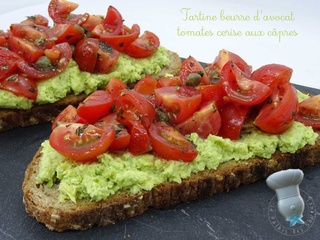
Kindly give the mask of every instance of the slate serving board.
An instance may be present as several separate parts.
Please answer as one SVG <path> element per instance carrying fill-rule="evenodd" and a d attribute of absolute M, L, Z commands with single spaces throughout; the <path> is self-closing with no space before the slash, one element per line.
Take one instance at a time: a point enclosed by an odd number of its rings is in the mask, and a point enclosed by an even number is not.
<path fill-rule="evenodd" d="M 22 200 L 22 192 L 21 187 L 25 170 L 42 142 L 50 135 L 50 124 L 42 124 L 40 125 L 17 129 L 0 134 L 0 239 L 124 239 L 167 239 L 288 239 L 289 237 L 275 229 L 271 223 L 269 217 L 270 209 L 269 205 L 276 193 L 269 189 L 264 181 L 241 187 L 228 193 L 218 194 L 206 199 L 178 205 L 167 210 L 161 210 L 151 209 L 142 215 L 117 224 L 105 227 L 98 227 L 85 231 L 67 231 L 63 233 L 51 232 L 42 224 L 31 218 L 26 214 Z M 290 239 L 316 239 L 320 234 L 320 165 L 303 169 L 305 176 L 299 188 L 311 197 L 316 213 L 312 226 L 300 235 L 296 234 Z M 297 86 L 298 89 L 314 94 L 319 94 L 320 90 Z"/>

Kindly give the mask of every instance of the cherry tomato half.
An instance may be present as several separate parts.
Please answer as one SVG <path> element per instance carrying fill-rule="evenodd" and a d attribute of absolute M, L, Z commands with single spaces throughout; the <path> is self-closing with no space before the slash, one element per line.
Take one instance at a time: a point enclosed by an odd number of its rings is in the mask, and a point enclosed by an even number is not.
<path fill-rule="evenodd" d="M 130 134 L 130 140 L 128 146 L 128 150 L 131 154 L 135 156 L 140 155 L 144 153 L 150 152 L 152 148 L 150 138 L 148 134 L 148 130 L 145 128 L 141 122 L 137 120 L 133 120 L 121 119 L 120 122 L 128 127 L 128 130 Z"/>
<path fill-rule="evenodd" d="M 221 72 L 221 82 L 224 86 L 226 92 L 230 100 L 234 103 L 240 105 L 253 106 L 261 103 L 269 97 L 272 91 L 270 87 L 265 84 L 258 81 L 252 79 L 243 72 L 242 72 L 240 68 L 232 62 L 227 62 L 224 66 Z"/>
<path fill-rule="evenodd" d="M 140 33 L 140 29 L 139 25 L 135 24 L 133 24 L 131 29 L 126 26 L 124 26 L 123 34 L 117 35 L 113 33 L 105 32 L 99 35 L 98 37 L 103 41 L 109 44 L 115 49 L 120 52 L 125 52 L 127 48 L 133 41 L 139 37 Z"/>
<path fill-rule="evenodd" d="M 108 150 L 111 151 L 120 151 L 125 150 L 128 146 L 130 142 L 130 134 L 128 133 L 127 126 L 123 124 L 120 123 L 117 119 L 117 115 L 116 113 L 112 113 L 97 121 L 94 125 L 107 131 L 110 127 L 114 130 L 115 134 L 114 140 L 112 142 Z"/>
<path fill-rule="evenodd" d="M 20 38 L 12 35 L 13 34 L 9 34 L 8 40 L 9 44 L 11 50 L 21 56 L 28 64 L 36 62 L 39 58 L 40 57 L 44 55 L 44 50 L 38 47 L 32 43 L 25 39 Z"/>
<path fill-rule="evenodd" d="M 14 71 L 17 67 L 17 63 L 20 61 L 22 61 L 22 58 L 17 54 L 4 47 L 0 47 L 0 80 L 4 79 L 8 74 Z"/>
<path fill-rule="evenodd" d="M 182 62 L 179 75 L 183 86 L 184 85 L 185 85 L 193 87 L 198 85 L 201 84 L 207 84 L 211 83 L 204 69 L 201 65 L 194 57 L 190 56 Z M 194 79 L 197 78 L 197 77 L 190 78 L 191 74 L 197 74 L 196 76 L 198 75 L 198 79 Z"/>
<path fill-rule="evenodd" d="M 121 90 L 126 89 L 129 87 L 124 82 L 117 78 L 111 78 L 109 82 L 106 87 L 106 90 L 115 97 L 119 96 L 121 91 Z"/>
<path fill-rule="evenodd" d="M 194 88 L 184 86 L 178 87 L 172 86 L 164 87 L 155 89 L 155 103 L 157 107 L 164 110 L 168 115 L 170 119 L 171 123 L 175 124 L 183 121 L 190 117 L 195 112 L 199 105 L 201 101 L 202 97 L 200 91 Z"/>
<path fill-rule="evenodd" d="M 130 120 L 141 121 L 142 125 L 147 129 L 149 128 L 150 124 L 156 120 L 156 115 L 154 107 L 151 103 L 146 97 L 139 93 L 133 90 L 125 89 L 121 91 L 119 97 L 118 95 L 117 101 L 119 105 L 119 115 L 124 118 Z"/>
<path fill-rule="evenodd" d="M 107 132 L 103 129 L 94 126 L 89 124 L 71 123 L 66 124 L 61 124 L 56 127 L 52 132 L 49 139 L 50 145 L 58 152 L 67 158 L 79 162 L 91 162 L 95 160 L 99 155 L 107 151 L 114 138 L 114 130 L 111 129 Z"/>
<path fill-rule="evenodd" d="M 109 92 L 102 90 L 96 90 L 91 94 L 82 102 L 79 105 L 77 109 L 77 114 L 88 121 L 88 123 L 93 124 L 101 118 L 106 115 L 110 113 L 109 112 L 114 103 L 114 98 Z"/>
<path fill-rule="evenodd" d="M 158 80 L 157 86 L 158 88 L 172 86 L 180 86 L 182 85 L 181 82 L 180 76 L 175 76 L 171 77 L 164 77 Z"/>
<path fill-rule="evenodd" d="M 158 155 L 158 156 L 167 160 L 181 160 L 187 162 L 191 162 L 198 154 L 198 152 L 192 143 L 185 138 L 179 131 L 168 125 L 162 122 L 152 123 L 149 130 L 149 134 L 151 139 L 152 144 L 153 152 Z"/>
<path fill-rule="evenodd" d="M 80 70 L 85 71 L 92 73 L 108 73 L 113 67 L 116 63 L 119 57 L 119 52 L 115 50 L 110 46 L 103 42 L 98 39 L 92 38 L 85 38 L 80 41 L 77 44 L 74 51 L 74 59 L 79 66 Z"/>
<path fill-rule="evenodd" d="M 54 59 L 57 64 L 53 64 L 52 67 L 43 70 L 39 70 L 37 69 L 32 65 L 25 61 L 18 61 L 17 65 L 20 71 L 25 74 L 29 77 L 35 79 L 44 79 L 53 77 L 59 74 L 66 69 L 67 66 L 72 56 L 72 51 L 71 46 L 67 43 L 61 43 L 54 46 L 53 46 L 52 50 L 53 50 L 59 53 L 59 60 L 55 59 Z"/>
<path fill-rule="evenodd" d="M 314 128 L 315 129 L 320 129 L 320 95 L 316 95 L 310 97 L 299 103 L 299 109 L 297 114 L 294 119 L 308 126 L 310 126 Z"/>
<path fill-rule="evenodd" d="M 52 130 L 59 125 L 63 123 L 84 123 L 84 124 L 88 123 L 88 121 L 77 114 L 77 109 L 72 105 L 68 105 L 65 109 L 61 111 L 57 117 L 55 118 L 52 124 Z"/>
<path fill-rule="evenodd" d="M 209 79 L 214 82 L 218 82 L 220 78 L 221 72 L 222 69 L 227 62 L 231 61 L 241 69 L 246 75 L 250 75 L 252 71 L 252 67 L 245 62 L 241 57 L 234 53 L 223 49 L 221 50 L 220 50 L 218 55 L 215 59 L 213 63 L 206 66 L 206 69 Z"/>
<path fill-rule="evenodd" d="M 27 25 L 34 25 L 34 24 L 43 26 L 48 27 L 49 23 L 49 21 L 45 16 L 38 14 L 35 15 L 26 17 L 28 18 L 24 20 L 20 23 L 22 24 Z"/>
<path fill-rule="evenodd" d="M 10 28 L 10 32 L 8 35 L 8 43 L 11 50 L 19 55 L 25 59 L 28 63 L 32 63 L 36 62 L 39 58 L 44 55 L 45 49 L 51 49 L 55 44 L 55 38 L 53 31 L 49 28 L 45 26 L 33 24 L 34 25 L 18 24 L 11 24 Z"/>
<path fill-rule="evenodd" d="M 84 29 L 85 29 L 86 33 L 87 33 L 88 37 L 92 37 L 92 32 L 97 25 L 102 24 L 104 17 L 100 15 L 90 15 L 88 19 L 85 23 L 80 26 Z"/>
<path fill-rule="evenodd" d="M 56 37 L 57 38 L 56 43 L 67 42 L 72 45 L 72 44 L 76 44 L 85 37 L 85 33 L 83 27 L 82 29 L 79 25 L 67 23 L 65 24 L 57 24 L 53 26 L 52 30 Z"/>
<path fill-rule="evenodd" d="M 194 112 L 192 116 L 186 120 L 176 125 L 175 128 L 184 135 L 190 134 L 194 132 L 198 134 L 201 138 L 206 139 L 210 133 L 212 135 L 217 135 L 221 126 L 221 119 L 220 114 L 218 110 L 215 105 L 215 101 L 211 101 L 199 109 L 198 111 Z"/>
<path fill-rule="evenodd" d="M 21 96 L 32 100 L 36 100 L 38 91 L 36 81 L 32 80 L 34 79 L 29 78 L 17 71 L 16 71 L 7 75 L 4 79 L 0 80 L 0 89 L 3 89 L 11 92 L 18 96 Z"/>
<path fill-rule="evenodd" d="M 23 40 L 25 40 L 31 44 L 33 46 L 42 50 L 53 47 L 55 43 L 55 37 L 54 33 L 51 29 L 51 28 L 45 26 L 33 24 L 34 25 L 16 24 L 11 24 L 10 27 L 10 33 L 14 36 Z"/>
<path fill-rule="evenodd" d="M 252 72 L 251 77 L 253 79 L 263 83 L 267 85 L 272 89 L 278 86 L 278 85 L 286 83 L 290 81 L 292 74 L 293 70 L 290 68 L 284 65 L 276 64 L 268 64 L 259 68 Z"/>
<path fill-rule="evenodd" d="M 142 35 L 129 44 L 125 50 L 125 54 L 126 53 L 130 56 L 136 58 L 144 58 L 148 57 L 154 53 L 158 48 L 160 46 L 160 42 L 159 39 L 156 34 L 153 33 L 149 31 L 145 31 Z"/>
<path fill-rule="evenodd" d="M 298 110 L 298 100 L 296 90 L 289 82 L 281 85 L 274 89 L 272 94 L 269 99 L 265 102 L 258 115 L 254 121 L 254 125 L 255 125 L 262 130 L 270 134 L 279 134 L 283 132 L 289 128 L 292 124 L 295 116 Z"/>
<path fill-rule="evenodd" d="M 0 31 L 0 47 L 3 48 L 9 48 L 9 47 L 8 34 L 9 36 L 8 32 Z"/>
<path fill-rule="evenodd" d="M 241 130 L 244 122 L 249 111 L 250 107 L 246 106 L 239 105 L 237 106 L 231 103 L 222 107 L 221 112 L 220 110 L 221 120 L 222 123 L 218 135 L 224 138 L 228 138 L 232 140 L 237 140 L 240 136 Z"/>
<path fill-rule="evenodd" d="M 134 87 L 134 89 L 135 91 L 140 93 L 144 95 L 150 95 L 154 94 L 154 91 L 157 87 L 158 82 L 154 77 L 150 75 L 146 75 L 146 76 L 139 80 Z"/>
<path fill-rule="evenodd" d="M 105 30 L 105 31 L 115 35 L 119 35 L 122 34 L 123 30 L 123 21 L 124 21 L 121 14 L 115 7 L 111 6 L 109 6 L 104 20 L 103 23 L 102 23 Z"/>
<path fill-rule="evenodd" d="M 222 84 L 211 84 L 207 85 L 201 85 L 196 88 L 201 92 L 202 98 L 201 106 L 202 105 L 203 105 L 214 100 L 216 105 L 217 109 L 221 109 L 222 107 L 225 103 L 224 98 L 226 95 L 226 93 Z"/>
<path fill-rule="evenodd" d="M 83 24 L 87 21 L 89 17 L 89 13 L 81 14 L 75 14 L 71 13 L 78 7 L 78 3 L 70 2 L 66 0 L 51 0 L 48 7 L 48 11 L 49 15 L 54 22 L 54 23 L 59 24 L 59 23 L 66 24 L 64 23 L 77 24 L 82 25 Z"/>

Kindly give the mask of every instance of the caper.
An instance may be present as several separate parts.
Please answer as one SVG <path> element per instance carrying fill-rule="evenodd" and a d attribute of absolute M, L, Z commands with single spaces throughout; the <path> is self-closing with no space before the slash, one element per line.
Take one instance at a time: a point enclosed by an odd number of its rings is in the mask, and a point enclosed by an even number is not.
<path fill-rule="evenodd" d="M 187 76 L 185 84 L 187 86 L 194 87 L 199 85 L 201 81 L 202 76 L 198 73 L 191 73 Z"/>
<path fill-rule="evenodd" d="M 99 41 L 99 48 L 108 53 L 112 53 L 113 52 L 113 48 L 108 43 L 101 41 Z"/>
<path fill-rule="evenodd" d="M 164 111 L 158 108 L 156 110 L 156 117 L 157 121 L 162 122 L 167 122 L 165 123 L 169 122 L 170 119 L 169 118 L 168 114 Z"/>
<path fill-rule="evenodd" d="M 53 67 L 51 61 L 48 57 L 44 56 L 41 56 L 35 63 L 35 68 L 39 70 L 44 70 L 51 69 Z"/>

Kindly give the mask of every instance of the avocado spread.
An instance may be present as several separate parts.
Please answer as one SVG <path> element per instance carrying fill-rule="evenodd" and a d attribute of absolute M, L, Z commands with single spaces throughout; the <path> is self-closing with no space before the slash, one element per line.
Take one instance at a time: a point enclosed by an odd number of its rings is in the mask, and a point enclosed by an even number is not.
<path fill-rule="evenodd" d="M 98 201 L 103 200 L 121 190 L 129 191 L 133 194 L 137 193 L 141 190 L 150 190 L 155 186 L 161 183 L 169 181 L 180 183 L 183 179 L 188 178 L 191 174 L 207 169 L 217 169 L 220 163 L 232 160 L 240 161 L 254 157 L 269 159 L 276 150 L 283 152 L 293 153 L 308 144 L 313 145 L 319 135 L 313 131 L 311 127 L 307 127 L 300 123 L 294 122 L 293 126 L 283 134 L 277 135 L 270 135 L 257 130 L 250 131 L 251 133 L 243 134 L 239 140 L 233 141 L 216 136 L 211 135 L 205 140 L 199 138 L 197 134 L 191 134 L 190 139 L 197 147 L 199 153 L 197 157 L 190 163 L 179 161 L 170 161 L 161 159 L 152 154 L 146 154 L 136 157 L 127 152 L 120 154 L 115 154 L 105 153 L 99 156 L 96 162 L 85 164 L 75 162 L 67 159 L 55 151 L 50 145 L 48 140 L 42 144 L 42 156 L 39 168 L 39 173 L 36 180 L 38 184 L 45 184 L 50 187 L 59 182 L 59 202 L 70 201 L 76 202 L 80 199 L 88 199 L 92 201 Z"/>
<path fill-rule="evenodd" d="M 62 73 L 52 78 L 37 82 L 38 92 L 37 100 L 35 102 L 27 98 L 18 96 L 8 91 L 0 90 L 0 108 L 27 109 L 31 108 L 35 103 L 40 104 L 53 103 L 65 97 L 71 93 L 77 94 L 84 93 L 88 94 L 91 93 L 99 88 L 104 88 L 111 78 L 118 78 L 127 83 L 131 83 L 136 81 L 148 74 L 155 74 L 161 70 L 162 68 L 170 63 L 167 51 L 164 47 L 160 46 L 156 52 L 151 56 L 147 58 L 137 59 L 131 57 L 125 54 L 121 54 L 115 66 L 109 74 L 92 74 L 88 72 L 80 71 L 78 66 L 74 60 L 71 60 L 66 70 Z"/>

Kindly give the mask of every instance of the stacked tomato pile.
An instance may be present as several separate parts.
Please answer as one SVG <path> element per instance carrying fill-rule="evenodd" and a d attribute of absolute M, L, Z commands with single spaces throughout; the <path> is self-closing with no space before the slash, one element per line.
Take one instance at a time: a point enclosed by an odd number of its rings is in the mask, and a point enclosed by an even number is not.
<path fill-rule="evenodd" d="M 108 9 L 105 17 L 96 15 L 84 14 L 76 14 L 72 13 L 78 6 L 78 4 L 62 0 L 53 0 L 49 3 L 48 12 L 54 23 L 53 27 L 48 26 L 49 22 L 48 19 L 41 15 L 37 15 L 30 17 L 18 24 L 11 24 L 10 29 L 6 32 L 0 32 L 0 89 L 6 90 L 18 95 L 34 100 L 37 98 L 37 86 L 36 82 L 50 78 L 59 74 L 66 68 L 71 58 L 75 60 L 81 70 L 93 73 L 108 73 L 117 62 L 120 52 L 123 52 L 134 58 L 142 58 L 147 57 L 154 53 L 160 45 L 158 37 L 153 32 L 145 31 L 140 37 L 140 29 L 139 25 L 135 24 L 130 28 L 123 24 L 124 20 L 117 9 L 111 6 Z"/>
<path fill-rule="evenodd" d="M 213 63 L 204 68 L 191 56 L 182 62 L 180 76 L 165 78 L 157 80 L 150 76 L 143 77 L 131 90 L 122 80 L 112 78 L 104 90 L 99 90 L 90 95 L 87 99 L 76 108 L 70 106 L 63 111 L 55 120 L 52 127 L 53 131 L 50 137 L 51 146 L 66 157 L 81 162 L 93 161 L 100 154 L 106 152 L 128 151 L 134 155 L 152 152 L 158 156 L 170 160 L 182 160 L 188 162 L 193 160 L 198 153 L 194 145 L 186 139 L 186 135 L 196 132 L 201 138 L 207 138 L 209 134 L 220 136 L 234 140 L 238 140 L 244 122 L 250 120 L 258 128 L 270 134 L 282 133 L 291 126 L 296 116 L 300 119 L 312 120 L 311 116 L 315 116 L 314 111 L 318 108 L 318 120 L 313 118 L 313 127 L 319 128 L 319 96 L 307 100 L 299 105 L 295 88 L 289 82 L 293 70 L 283 65 L 273 64 L 266 65 L 252 72 L 250 66 L 236 54 L 222 50 Z M 318 100 L 317 104 L 311 103 Z"/>

